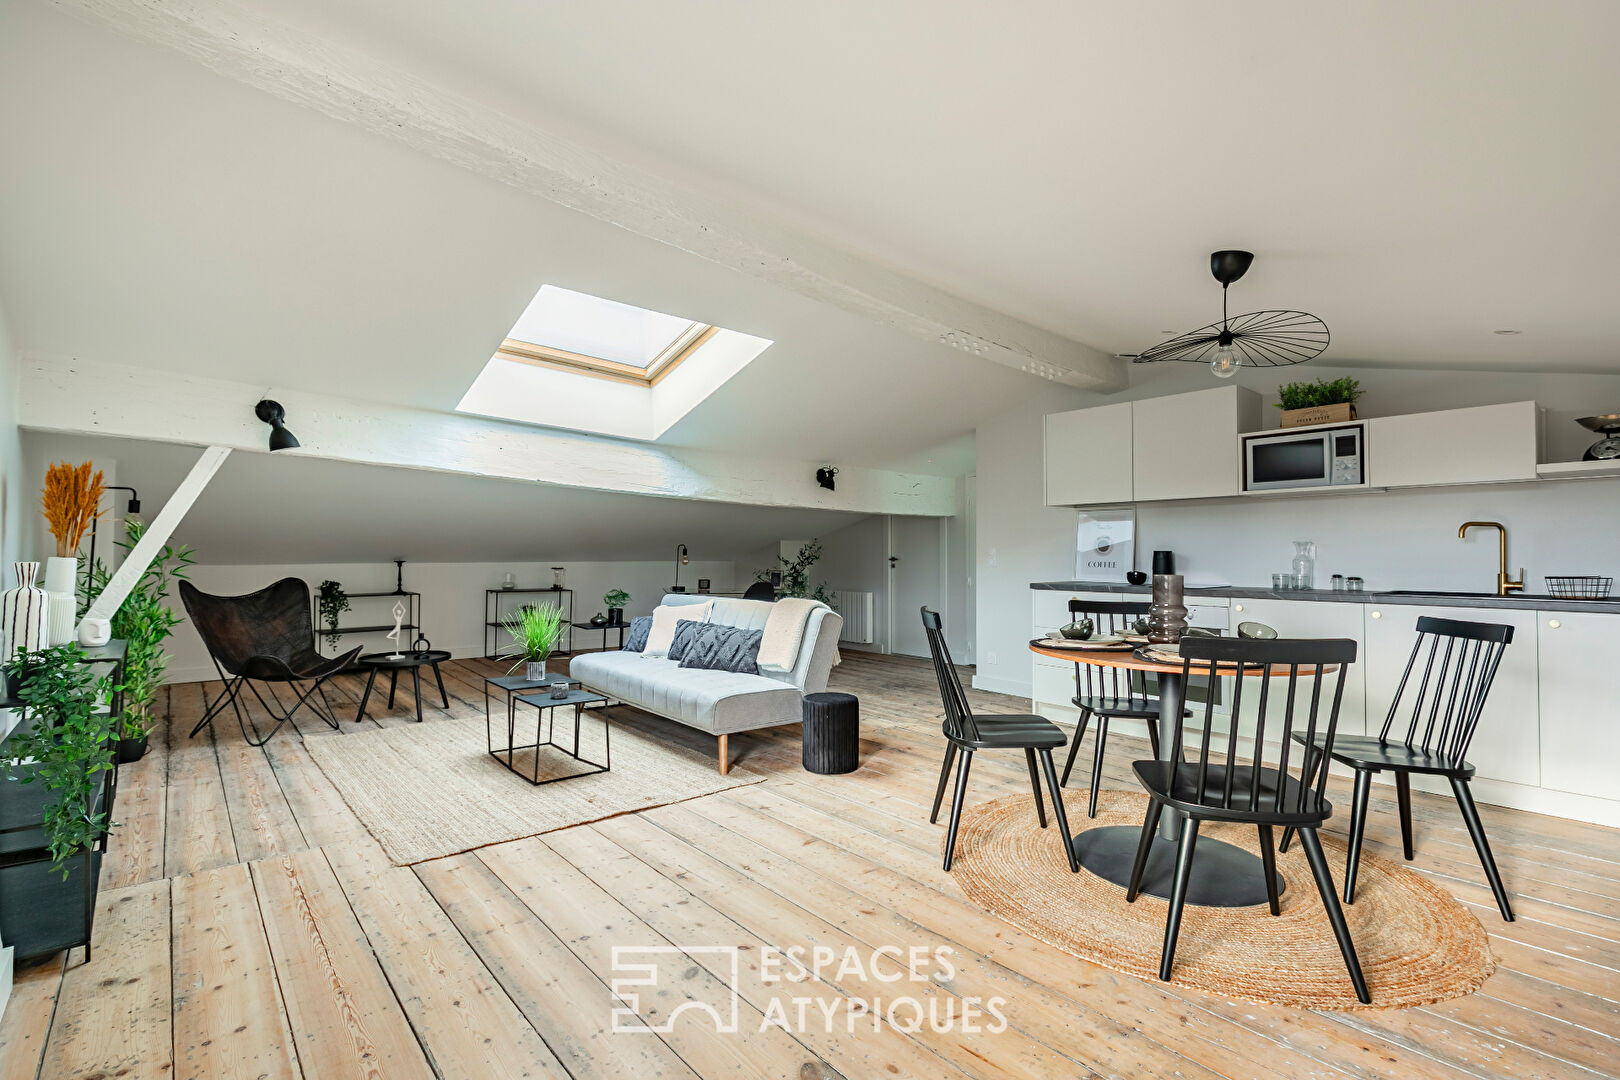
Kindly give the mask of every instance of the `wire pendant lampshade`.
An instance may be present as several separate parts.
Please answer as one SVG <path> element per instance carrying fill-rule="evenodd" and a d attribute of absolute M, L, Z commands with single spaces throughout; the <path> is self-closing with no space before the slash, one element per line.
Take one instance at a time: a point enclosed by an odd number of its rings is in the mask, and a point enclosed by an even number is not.
<path fill-rule="evenodd" d="M 1328 328 L 1320 318 L 1305 312 L 1286 310 L 1262 310 L 1231 317 L 1227 315 L 1227 290 L 1231 283 L 1241 278 L 1254 259 L 1252 252 L 1228 250 L 1211 254 L 1211 273 L 1223 286 L 1223 315 L 1220 321 L 1160 343 L 1134 357 L 1133 363 L 1176 361 L 1208 364 L 1216 377 L 1231 378 L 1240 367 L 1277 367 L 1301 363 L 1322 354 L 1331 340 Z"/>

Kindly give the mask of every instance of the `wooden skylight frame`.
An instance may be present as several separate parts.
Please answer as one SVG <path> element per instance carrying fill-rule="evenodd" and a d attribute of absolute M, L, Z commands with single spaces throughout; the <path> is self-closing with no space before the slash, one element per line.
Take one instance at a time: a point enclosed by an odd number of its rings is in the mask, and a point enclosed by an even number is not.
<path fill-rule="evenodd" d="M 505 360 L 632 384 L 652 388 L 694 353 L 718 331 L 715 326 L 693 322 L 644 368 L 632 365 L 509 338 L 504 340 L 496 353 L 497 357 Z"/>

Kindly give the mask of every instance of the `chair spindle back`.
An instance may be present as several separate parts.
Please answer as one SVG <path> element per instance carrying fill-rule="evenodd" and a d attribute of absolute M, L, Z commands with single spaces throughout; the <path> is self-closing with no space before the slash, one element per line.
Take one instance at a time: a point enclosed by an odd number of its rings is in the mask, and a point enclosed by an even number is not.
<path fill-rule="evenodd" d="M 1400 741 L 1410 750 L 1464 759 L 1504 652 L 1513 637 L 1513 626 L 1420 616 L 1416 625 L 1418 635 L 1379 736 L 1381 743 Z M 1417 681 L 1404 737 L 1390 738 L 1414 672 L 1421 662 L 1421 674 Z"/>
<path fill-rule="evenodd" d="M 977 728 L 943 634 L 942 621 L 937 613 L 923 606 L 920 611 L 944 707 L 943 728 L 947 736 L 966 741 L 975 741 L 978 737 Z"/>
<path fill-rule="evenodd" d="M 1077 663 L 1077 692 L 1081 697 L 1146 698 L 1146 675 L 1140 671 Z M 1119 634 L 1134 633 L 1134 622 L 1148 613 L 1150 605 L 1145 603 L 1096 601 L 1072 599 L 1067 603 L 1071 621 L 1085 616 L 1093 621 L 1095 634 Z"/>

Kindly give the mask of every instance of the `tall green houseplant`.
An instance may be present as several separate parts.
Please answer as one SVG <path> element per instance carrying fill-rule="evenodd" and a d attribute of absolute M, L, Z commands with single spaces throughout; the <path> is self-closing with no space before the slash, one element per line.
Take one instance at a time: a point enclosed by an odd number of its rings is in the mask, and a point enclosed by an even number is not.
<path fill-rule="evenodd" d="M 821 557 L 823 549 L 818 539 L 813 539 L 802 545 L 794 559 L 779 556 L 783 577 L 777 594 L 782 597 L 793 597 L 808 598 L 831 604 L 831 598 L 824 581 L 811 587 L 809 580 L 810 570 Z M 769 571 L 756 575 L 758 580 L 769 581 Z"/>
<path fill-rule="evenodd" d="M 100 694 L 113 692 L 110 678 L 96 675 L 77 645 L 70 644 L 13 657 L 4 667 L 15 693 L 32 724 L 13 732 L 6 745 L 10 772 L 22 784 L 40 782 L 52 794 L 45 806 L 42 825 L 55 870 L 67 877 L 67 860 L 92 846 L 110 826 L 105 811 L 96 809 L 101 775 L 114 768 L 114 717 L 98 710 Z"/>
<path fill-rule="evenodd" d="M 158 690 L 163 684 L 168 658 L 163 645 L 183 619 L 170 605 L 173 582 L 184 579 L 195 558 L 189 547 L 166 545 L 152 562 L 111 619 L 111 636 L 127 641 L 124 669 L 124 713 L 119 734 L 125 740 L 143 740 L 156 724 L 155 702 Z M 116 544 L 128 554 L 144 535 L 147 525 L 140 518 L 125 518 L 125 537 Z M 92 600 L 105 588 L 110 576 L 110 570 L 98 560 L 92 571 L 87 600 Z"/>

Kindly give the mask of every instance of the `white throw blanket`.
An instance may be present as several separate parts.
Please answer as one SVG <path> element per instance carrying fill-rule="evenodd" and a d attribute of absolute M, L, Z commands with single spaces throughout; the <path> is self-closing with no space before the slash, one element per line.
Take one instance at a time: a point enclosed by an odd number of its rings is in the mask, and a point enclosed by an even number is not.
<path fill-rule="evenodd" d="M 781 599 L 774 604 L 764 627 L 757 657 L 758 668 L 787 672 L 793 670 L 797 662 L 808 618 L 812 611 L 822 606 L 818 601 L 791 597 Z"/>

